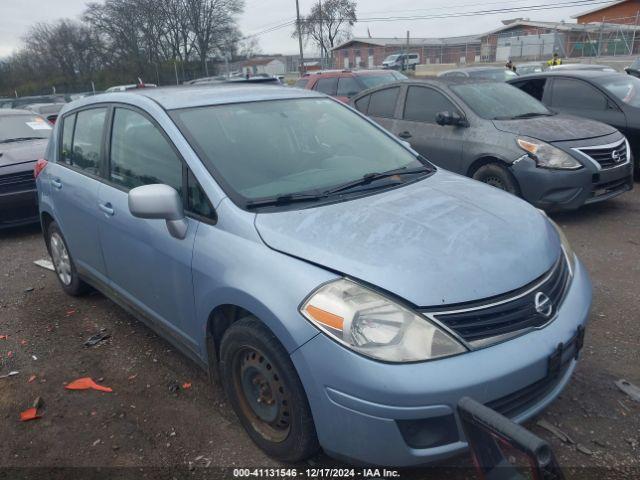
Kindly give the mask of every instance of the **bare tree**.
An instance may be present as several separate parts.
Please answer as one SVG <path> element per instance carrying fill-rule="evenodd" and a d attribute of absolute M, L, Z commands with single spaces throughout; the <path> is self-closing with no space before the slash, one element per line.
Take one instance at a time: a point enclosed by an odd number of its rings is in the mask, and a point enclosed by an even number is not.
<path fill-rule="evenodd" d="M 356 11 L 357 4 L 355 0 L 322 0 L 315 4 L 310 13 L 305 17 L 301 18 L 301 33 L 306 42 L 311 41 L 319 48 L 323 57 L 327 58 L 331 56 L 330 52 L 339 43 L 350 35 L 351 28 L 357 20 Z M 297 37 L 297 31 L 292 35 Z"/>
<path fill-rule="evenodd" d="M 250 58 L 254 56 L 262 53 L 258 40 L 254 37 L 249 37 L 242 40 L 239 45 L 239 55 L 246 58 Z"/>

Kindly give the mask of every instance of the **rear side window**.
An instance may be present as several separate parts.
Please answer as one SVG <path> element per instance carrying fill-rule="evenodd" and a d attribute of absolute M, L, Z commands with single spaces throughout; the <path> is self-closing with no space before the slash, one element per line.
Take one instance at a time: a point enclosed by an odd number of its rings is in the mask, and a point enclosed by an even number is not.
<path fill-rule="evenodd" d="M 102 153 L 103 135 L 107 111 L 106 107 L 81 111 L 72 117 L 66 118 L 63 133 L 63 153 L 65 149 L 64 143 L 66 138 L 68 142 L 71 142 L 71 148 L 67 150 L 67 154 L 66 159 L 63 154 L 63 162 L 81 169 L 93 175 L 99 175 L 100 171 L 100 164 Z M 73 131 L 72 139 L 69 138 L 69 131 L 65 132 L 69 123 L 69 130 Z M 75 126 L 73 126 L 73 122 L 72 118 L 75 118 Z"/>
<path fill-rule="evenodd" d="M 454 106 L 452 102 L 439 92 L 430 88 L 413 86 L 409 87 L 405 104 L 404 119 L 407 120 L 431 123 L 435 123 L 436 113 L 447 111 L 453 113 L 458 112 L 458 109 Z"/>
<path fill-rule="evenodd" d="M 555 78 L 552 87 L 552 107 L 567 108 L 582 110 L 599 110 L 604 111 L 607 107 L 607 101 L 604 95 L 595 88 L 588 84 L 579 80 L 562 78 Z"/>
<path fill-rule="evenodd" d="M 76 121 L 76 114 L 65 117 L 64 121 L 62 125 L 62 143 L 61 156 L 60 161 L 67 164 L 71 164 L 73 135 Z"/>
<path fill-rule="evenodd" d="M 367 95 L 355 101 L 355 106 L 357 110 L 358 110 L 362 113 L 367 114 L 368 107 L 370 102 L 371 95 Z"/>
<path fill-rule="evenodd" d="M 322 78 L 318 80 L 315 86 L 315 90 L 326 94 L 334 97 L 337 93 L 338 77 L 334 77 L 332 78 Z"/>
<path fill-rule="evenodd" d="M 110 180 L 115 184 L 129 189 L 144 185 L 159 183 L 169 185 L 182 194 L 182 162 L 168 141 L 157 127 L 144 116 L 137 112 L 121 108 L 115 108 L 111 144 L 110 167 Z"/>
<path fill-rule="evenodd" d="M 338 82 L 337 96 L 351 97 L 357 94 L 361 89 L 360 85 L 355 78 L 351 77 L 341 77 Z"/>
<path fill-rule="evenodd" d="M 513 85 L 532 96 L 538 100 L 542 101 L 547 80 L 543 78 L 544 79 L 534 79 L 526 81 L 513 83 Z"/>
<path fill-rule="evenodd" d="M 368 115 L 387 118 L 392 118 L 394 115 L 396 103 L 399 93 L 399 87 L 395 87 L 382 90 L 372 93 L 368 109 Z"/>
<path fill-rule="evenodd" d="M 305 89 L 307 85 L 308 81 L 308 79 L 306 78 L 304 78 L 299 80 L 295 83 L 295 87 L 298 88 Z"/>

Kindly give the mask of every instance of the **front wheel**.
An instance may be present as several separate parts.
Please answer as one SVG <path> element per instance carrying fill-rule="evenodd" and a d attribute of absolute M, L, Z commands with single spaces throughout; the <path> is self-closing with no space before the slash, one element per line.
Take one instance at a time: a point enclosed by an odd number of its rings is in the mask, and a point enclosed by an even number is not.
<path fill-rule="evenodd" d="M 511 173 L 503 165 L 496 163 L 491 163 L 484 165 L 475 171 L 472 177 L 474 179 L 516 195 L 520 197 L 520 190 L 516 180 Z"/>
<path fill-rule="evenodd" d="M 275 336 L 263 323 L 253 316 L 247 316 L 232 325 L 225 333 L 221 342 L 219 367 L 223 385 L 228 398 L 241 423 L 254 442 L 271 457 L 286 462 L 298 462 L 308 458 L 318 451 L 319 447 L 312 416 L 305 392 L 295 369 L 286 351 Z"/>

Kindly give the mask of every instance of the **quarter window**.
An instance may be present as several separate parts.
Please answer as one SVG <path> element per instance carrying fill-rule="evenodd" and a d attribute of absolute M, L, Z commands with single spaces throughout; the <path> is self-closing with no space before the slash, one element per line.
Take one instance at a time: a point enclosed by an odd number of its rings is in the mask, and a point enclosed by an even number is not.
<path fill-rule="evenodd" d="M 436 113 L 447 111 L 455 114 L 459 110 L 444 95 L 437 91 L 430 88 L 422 87 L 409 87 L 405 104 L 404 119 L 406 120 L 430 123 L 435 123 Z"/>
<path fill-rule="evenodd" d="M 367 114 L 368 107 L 370 102 L 371 95 L 367 95 L 355 101 L 355 106 L 357 110 L 358 110 L 362 113 Z"/>
<path fill-rule="evenodd" d="M 102 151 L 103 133 L 107 110 L 106 108 L 100 108 L 81 111 L 71 117 L 66 117 L 63 130 L 63 153 L 62 158 L 64 163 L 77 167 L 93 175 L 99 175 Z"/>
<path fill-rule="evenodd" d="M 188 191 L 187 198 L 187 211 L 209 219 L 215 220 L 215 211 L 204 191 L 191 171 L 189 169 L 187 177 L 187 187 Z"/>
<path fill-rule="evenodd" d="M 158 183 L 169 185 L 182 194 L 182 162 L 172 147 L 157 127 L 141 114 L 131 110 L 120 108 L 115 108 L 111 145 L 110 168 L 110 179 L 113 183 L 129 189 L 139 186 Z"/>
<path fill-rule="evenodd" d="M 395 87 L 382 90 L 372 93 L 368 109 L 368 115 L 387 118 L 393 118 L 400 87 Z"/>
<path fill-rule="evenodd" d="M 338 77 L 334 77 L 332 78 L 322 78 L 317 81 L 315 88 L 318 91 L 334 97 L 337 93 Z"/>
<path fill-rule="evenodd" d="M 600 91 L 584 82 L 578 80 L 562 78 L 556 78 L 553 83 L 552 90 L 552 106 L 560 108 L 568 108 L 580 110 L 605 110 L 607 106 L 607 101 L 604 95 Z"/>

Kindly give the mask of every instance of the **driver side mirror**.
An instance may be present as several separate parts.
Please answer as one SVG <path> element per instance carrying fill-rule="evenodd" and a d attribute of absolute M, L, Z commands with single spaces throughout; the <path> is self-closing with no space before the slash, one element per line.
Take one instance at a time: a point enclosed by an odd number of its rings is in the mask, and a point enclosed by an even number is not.
<path fill-rule="evenodd" d="M 148 219 L 162 219 L 166 221 L 167 228 L 172 236 L 178 239 L 184 239 L 186 236 L 188 224 L 185 217 L 182 200 L 177 191 L 173 188 L 164 184 L 152 184 L 133 188 L 128 195 L 128 204 L 130 212 L 134 217 Z"/>
<path fill-rule="evenodd" d="M 447 125 L 465 127 L 469 126 L 468 121 L 464 118 L 460 116 L 456 111 L 452 113 L 447 111 L 443 111 L 436 114 L 436 124 L 443 126 L 449 126 Z"/>

